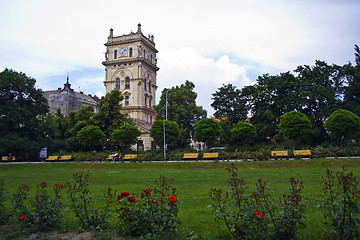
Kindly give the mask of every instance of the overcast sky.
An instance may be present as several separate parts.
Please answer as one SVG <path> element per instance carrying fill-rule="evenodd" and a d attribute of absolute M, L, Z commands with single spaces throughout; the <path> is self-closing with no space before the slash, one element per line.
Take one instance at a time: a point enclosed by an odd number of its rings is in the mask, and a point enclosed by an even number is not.
<path fill-rule="evenodd" d="M 231 83 L 239 88 L 254 83 L 259 75 L 265 74 L 276 75 L 281 72 L 292 71 L 299 65 L 313 65 L 316 59 L 340 65 L 354 61 L 354 44 L 360 45 L 360 1 L 356 0 L 184 0 L 180 1 L 158 0 L 116 1 L 68 0 L 12 0 L 0 2 L 0 72 L 7 67 L 23 73 L 37 80 L 37 87 L 47 91 L 63 87 L 68 71 L 73 89 L 100 96 L 105 95 L 105 72 L 102 63 L 106 49 L 104 45 L 109 35 L 109 29 L 113 27 L 115 36 L 136 32 L 138 23 L 142 23 L 142 33 L 154 35 L 158 56 L 157 101 L 163 89 L 179 85 L 188 80 L 195 84 L 198 95 L 197 104 L 208 110 L 209 117 L 215 111 L 210 107 L 212 95 L 224 84 Z"/>

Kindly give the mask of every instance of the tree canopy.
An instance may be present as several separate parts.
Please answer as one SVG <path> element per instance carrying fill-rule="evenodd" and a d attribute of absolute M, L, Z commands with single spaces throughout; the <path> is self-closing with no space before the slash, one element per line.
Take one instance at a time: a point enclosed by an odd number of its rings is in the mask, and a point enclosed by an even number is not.
<path fill-rule="evenodd" d="M 295 140 L 303 137 L 307 137 L 311 134 L 312 126 L 311 122 L 306 115 L 300 112 L 296 111 L 293 110 L 281 116 L 280 121 L 279 128 L 283 135 L 285 139 L 290 139 Z"/>
<path fill-rule="evenodd" d="M 222 129 L 219 123 L 219 122 L 209 118 L 204 118 L 195 123 L 194 126 L 194 138 L 198 141 L 206 143 L 207 147 L 209 147 L 213 145 L 219 137 L 221 134 Z"/>
<path fill-rule="evenodd" d="M 5 69 L 0 75 L 0 131 L 1 135 L 0 146 L 0 151 L 2 155 L 6 155 L 10 152 L 19 159 L 30 160 L 34 160 L 39 158 L 39 152 L 41 148 L 47 146 L 52 141 L 47 122 L 48 106 L 47 101 L 43 96 L 41 90 L 35 88 L 36 80 L 27 76 L 23 73 L 19 73 L 13 70 Z"/>
<path fill-rule="evenodd" d="M 223 118 L 227 118 L 234 124 L 241 120 L 247 119 L 247 114 L 246 101 L 241 98 L 241 91 L 231 84 L 225 85 L 225 84 L 220 88 L 216 92 L 212 94 L 213 98 L 212 99 L 213 101 L 211 105 L 215 111 L 214 116 L 220 119 Z"/>
<path fill-rule="evenodd" d="M 342 109 L 339 109 L 335 111 L 326 119 L 324 126 L 330 136 L 335 139 L 342 143 L 343 141 L 358 138 L 360 134 L 360 117 L 350 111 Z"/>
<path fill-rule="evenodd" d="M 256 126 L 250 124 L 246 121 L 240 121 L 232 128 L 231 132 L 232 136 L 232 140 L 235 144 L 242 145 L 249 143 L 248 141 L 254 138 L 257 134 L 256 130 Z"/>
<path fill-rule="evenodd" d="M 179 146 L 178 145 L 179 141 L 179 136 L 180 132 L 178 124 L 176 122 L 168 120 L 165 120 L 165 141 L 168 149 L 174 149 Z M 163 149 L 164 143 L 164 121 L 159 119 L 155 120 L 150 130 L 150 134 L 151 136 L 154 140 L 155 144 L 159 146 Z"/>
<path fill-rule="evenodd" d="M 141 134 L 141 131 L 135 126 L 131 124 L 126 124 L 120 126 L 113 131 L 111 135 L 113 141 L 116 147 L 117 146 L 118 146 L 123 150 L 130 147 L 132 145 L 137 143 L 138 138 Z"/>
<path fill-rule="evenodd" d="M 155 106 L 155 109 L 158 113 L 158 118 L 163 118 L 166 114 L 166 92 L 168 92 L 168 109 L 167 113 L 168 119 L 177 123 L 180 129 L 180 138 L 178 144 L 179 147 L 186 147 L 190 143 L 191 135 L 193 131 L 193 125 L 202 118 L 206 117 L 207 113 L 201 106 L 197 106 L 196 103 L 197 93 L 194 92 L 195 85 L 191 81 L 187 81 L 180 86 L 173 87 L 170 89 L 163 89 L 159 104 Z"/>

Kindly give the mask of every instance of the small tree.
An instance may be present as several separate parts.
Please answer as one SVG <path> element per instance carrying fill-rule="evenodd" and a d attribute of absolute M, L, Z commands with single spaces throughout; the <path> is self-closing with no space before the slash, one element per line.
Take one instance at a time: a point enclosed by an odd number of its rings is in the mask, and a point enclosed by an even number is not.
<path fill-rule="evenodd" d="M 115 144 L 119 146 L 121 149 L 125 149 L 136 143 L 138 138 L 141 134 L 141 131 L 135 126 L 130 124 L 126 124 L 126 125 L 119 126 L 118 128 L 113 131 L 111 137 Z"/>
<path fill-rule="evenodd" d="M 207 145 L 205 146 L 210 146 L 214 144 L 216 140 L 220 135 L 222 131 L 220 124 L 216 121 L 212 119 L 207 118 L 203 118 L 196 123 L 194 125 L 194 138 L 198 141 L 203 142 Z"/>
<path fill-rule="evenodd" d="M 96 150 L 101 148 L 103 144 L 104 138 L 105 140 L 105 135 L 100 128 L 100 127 L 92 125 L 91 125 L 84 127 L 78 132 L 76 137 L 78 141 L 83 147 L 86 150 Z"/>
<path fill-rule="evenodd" d="M 308 136 L 311 132 L 312 126 L 311 122 L 306 115 L 300 112 L 295 111 L 291 111 L 281 116 L 280 119 L 279 129 L 282 133 L 285 139 L 288 139 L 295 140 L 301 137 L 308 137 Z"/>
<path fill-rule="evenodd" d="M 358 137 L 360 133 L 360 117 L 356 115 L 350 111 L 342 109 L 341 109 L 334 111 L 325 122 L 324 126 L 328 133 L 330 137 L 340 141 L 340 142 L 342 146 L 343 141 Z"/>
<path fill-rule="evenodd" d="M 232 128 L 231 132 L 232 140 L 236 143 L 241 143 L 243 146 L 248 141 L 253 138 L 256 137 L 257 133 L 256 131 L 256 127 L 245 121 L 240 121 Z"/>
<path fill-rule="evenodd" d="M 179 136 L 180 132 L 178 124 L 174 121 L 166 120 L 165 123 L 165 140 L 168 147 L 168 148 L 173 149 L 178 145 Z M 150 130 L 150 134 L 151 136 L 154 140 L 155 144 L 163 148 L 164 142 L 164 124 L 163 120 L 155 120 Z"/>

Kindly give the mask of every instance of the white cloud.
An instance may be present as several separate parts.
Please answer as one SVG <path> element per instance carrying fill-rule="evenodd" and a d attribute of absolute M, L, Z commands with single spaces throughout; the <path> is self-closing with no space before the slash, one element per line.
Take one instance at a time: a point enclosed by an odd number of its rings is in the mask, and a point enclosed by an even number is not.
<path fill-rule="evenodd" d="M 0 27 L 0 71 L 4 68 L 13 68 L 37 79 L 38 87 L 46 89 L 61 87 L 66 79 L 66 73 L 70 71 L 70 79 L 75 88 L 79 85 L 83 91 L 92 93 L 105 92 L 103 84 L 104 78 L 102 62 L 104 58 L 105 46 L 110 28 L 114 29 L 114 35 L 121 35 L 136 31 L 137 24 L 141 23 L 144 34 L 153 34 L 159 51 L 158 96 L 163 88 L 182 84 L 187 79 L 195 83 L 198 94 L 198 103 L 210 110 L 211 96 L 222 84 L 232 83 L 239 88 L 250 83 L 249 74 L 254 82 L 256 74 L 261 75 L 268 72 L 273 75 L 286 71 L 290 71 L 303 64 L 312 65 L 316 59 L 324 60 L 330 63 L 343 64 L 353 60 L 353 44 L 359 44 L 360 30 L 357 25 L 360 2 L 353 0 L 336 1 L 332 0 L 296 0 L 292 1 L 282 0 L 269 1 L 265 0 L 185 0 L 181 1 L 153 0 L 139 0 L 129 5 L 122 1 L 68 0 L 57 1 L 39 0 L 13 0 L 0 2 L 0 13 L 2 20 Z M 72 72 L 83 73 L 73 77 Z M 240 59 L 244 62 L 237 62 L 233 59 Z"/>
<path fill-rule="evenodd" d="M 228 84 L 230 83 L 236 86 L 240 89 L 245 85 L 249 85 L 252 83 L 246 75 L 246 70 L 240 66 L 230 62 L 228 56 L 224 55 L 217 59 L 203 57 L 194 48 L 183 48 L 179 49 L 164 49 L 159 55 L 159 64 L 160 68 L 158 76 L 158 84 L 160 91 L 164 88 L 169 88 L 176 85 L 182 85 L 187 79 L 195 84 L 195 90 L 198 94 L 197 104 L 203 106 L 208 111 L 209 115 L 213 114 L 213 111 L 210 106 L 212 94 L 220 87 L 224 84 Z"/>

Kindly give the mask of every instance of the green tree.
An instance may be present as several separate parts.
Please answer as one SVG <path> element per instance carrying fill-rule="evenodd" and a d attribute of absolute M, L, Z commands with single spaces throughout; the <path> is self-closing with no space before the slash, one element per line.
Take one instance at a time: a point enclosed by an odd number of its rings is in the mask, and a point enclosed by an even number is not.
<path fill-rule="evenodd" d="M 91 125 L 87 125 L 89 126 L 84 127 L 78 132 L 76 137 L 78 141 L 82 146 L 84 150 L 100 150 L 103 145 L 105 139 L 105 135 L 102 131 L 98 126 Z"/>
<path fill-rule="evenodd" d="M 39 157 L 39 152 L 41 148 L 49 145 L 52 141 L 46 121 L 47 121 L 48 107 L 47 101 L 43 96 L 41 90 L 35 88 L 36 80 L 27 76 L 23 73 L 19 73 L 13 70 L 5 69 L 0 75 L 0 132 L 1 136 L 0 145 L 0 153 L 5 156 L 10 152 L 21 160 L 37 160 Z"/>
<path fill-rule="evenodd" d="M 111 137 L 111 133 L 119 126 L 127 123 L 131 123 L 130 119 L 125 117 L 125 115 L 121 114 L 120 111 L 122 107 L 120 103 L 124 97 L 118 89 L 114 89 L 103 97 L 101 97 L 100 102 L 97 103 L 96 107 L 98 111 L 94 117 L 95 119 L 95 125 L 99 126 L 109 140 Z"/>
<path fill-rule="evenodd" d="M 158 113 L 158 118 L 165 117 L 166 113 L 166 93 L 168 90 L 168 120 L 175 121 L 178 125 L 180 129 L 180 138 L 178 144 L 179 147 L 186 147 L 190 143 L 191 135 L 193 131 L 193 125 L 202 118 L 206 117 L 207 113 L 202 107 L 196 105 L 196 101 L 197 95 L 194 91 L 195 86 L 191 81 L 186 81 L 185 84 L 168 89 L 163 89 L 159 104 L 154 108 Z"/>
<path fill-rule="evenodd" d="M 295 111 L 291 111 L 281 116 L 280 119 L 279 129 L 282 133 L 285 139 L 287 139 L 296 140 L 301 138 L 305 138 L 309 136 L 312 130 L 312 126 L 311 122 L 306 115 L 300 112 Z"/>
<path fill-rule="evenodd" d="M 335 111 L 326 119 L 324 126 L 328 133 L 330 137 L 331 137 L 339 141 L 342 145 L 343 141 L 349 140 L 351 139 L 358 138 L 360 134 L 360 117 L 350 111 L 342 109 L 339 109 Z"/>
<path fill-rule="evenodd" d="M 168 120 L 165 120 L 165 140 L 168 148 L 170 149 L 174 149 L 178 147 L 179 137 L 180 132 L 178 124 L 176 122 Z M 153 138 L 156 145 L 161 147 L 163 150 L 164 142 L 164 121 L 162 120 L 156 119 L 158 120 L 155 120 L 150 130 L 150 134 L 152 138 Z"/>
<path fill-rule="evenodd" d="M 231 131 L 232 137 L 232 139 L 235 144 L 239 144 L 244 145 L 248 143 L 249 143 L 250 140 L 256 137 L 257 133 L 256 126 L 252 125 L 246 121 L 239 121 L 233 128 Z"/>
<path fill-rule="evenodd" d="M 356 65 L 354 66 L 350 63 L 346 65 L 344 65 L 341 69 L 341 77 L 342 77 L 347 80 L 344 89 L 344 108 L 351 111 L 355 114 L 359 116 L 360 114 L 360 51 L 359 47 L 355 44 L 355 61 Z"/>
<path fill-rule="evenodd" d="M 231 143 L 231 131 L 233 127 L 233 125 L 231 121 L 227 119 L 221 119 L 220 123 L 221 129 L 220 142 L 226 145 L 232 144 Z"/>
<path fill-rule="evenodd" d="M 126 124 L 120 126 L 112 132 L 111 136 L 114 143 L 117 145 L 123 150 L 130 147 L 132 145 L 137 143 L 137 138 L 141 135 L 141 131 L 135 126 L 130 124 Z"/>
<path fill-rule="evenodd" d="M 220 135 L 222 130 L 219 122 L 209 118 L 204 118 L 195 123 L 194 126 L 194 138 L 198 141 L 203 142 L 207 145 L 205 146 L 208 147 L 213 146 L 217 139 Z"/>
<path fill-rule="evenodd" d="M 241 120 L 247 119 L 247 114 L 248 112 L 245 106 L 246 102 L 241 98 L 241 91 L 231 84 L 225 85 L 225 84 L 220 88 L 216 92 L 212 94 L 213 98 L 212 99 L 213 101 L 211 105 L 215 111 L 214 116 L 221 119 L 223 117 L 227 118 L 234 124 Z"/>

